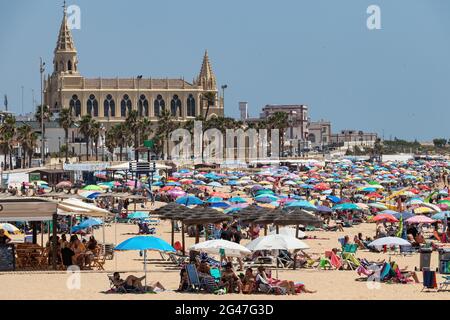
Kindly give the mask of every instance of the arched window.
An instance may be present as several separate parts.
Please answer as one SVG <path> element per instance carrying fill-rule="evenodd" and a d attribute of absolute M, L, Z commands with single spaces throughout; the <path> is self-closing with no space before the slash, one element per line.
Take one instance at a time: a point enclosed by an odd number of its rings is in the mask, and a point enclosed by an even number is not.
<path fill-rule="evenodd" d="M 98 117 L 98 102 L 93 94 L 91 94 L 87 102 L 87 113 L 92 116 L 94 117 Z"/>
<path fill-rule="evenodd" d="M 127 94 L 125 94 L 121 102 L 121 117 L 125 118 L 130 111 L 131 111 L 132 107 L 132 103 Z"/>
<path fill-rule="evenodd" d="M 77 95 L 73 95 L 69 105 L 70 107 L 71 113 L 76 117 L 82 116 L 81 115 L 81 103 Z"/>
<path fill-rule="evenodd" d="M 194 98 L 192 94 L 190 94 L 187 100 L 187 116 L 190 117 L 195 117 L 196 115 L 196 103 Z"/>
<path fill-rule="evenodd" d="M 68 71 L 72 71 L 72 63 L 70 59 L 68 62 Z"/>
<path fill-rule="evenodd" d="M 171 102 L 171 115 L 174 117 L 181 117 L 181 105 L 182 105 L 181 101 L 177 95 L 174 95 L 174 96 Z"/>
<path fill-rule="evenodd" d="M 312 143 L 316 143 L 316 139 L 315 134 L 310 133 L 308 136 L 309 141 Z"/>
<path fill-rule="evenodd" d="M 144 116 L 145 117 L 149 117 L 149 105 L 148 100 L 147 100 L 145 95 L 141 95 L 138 103 L 139 115 L 140 117 Z"/>
<path fill-rule="evenodd" d="M 112 96 L 108 94 L 104 102 L 104 117 L 115 117 L 115 103 Z"/>
<path fill-rule="evenodd" d="M 159 116 L 165 109 L 165 102 L 160 94 L 159 96 L 158 94 L 157 98 L 154 103 L 154 114 L 155 116 Z"/>

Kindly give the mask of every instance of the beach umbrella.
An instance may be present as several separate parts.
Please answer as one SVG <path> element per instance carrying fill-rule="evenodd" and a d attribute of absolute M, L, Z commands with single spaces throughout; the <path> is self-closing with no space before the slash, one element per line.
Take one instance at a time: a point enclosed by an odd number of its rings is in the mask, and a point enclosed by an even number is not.
<path fill-rule="evenodd" d="M 398 222 L 398 221 L 393 215 L 385 214 L 380 214 L 376 216 L 371 220 L 375 222 L 381 221 L 394 222 Z"/>
<path fill-rule="evenodd" d="M 428 207 L 421 207 L 413 209 L 414 213 L 419 214 L 426 214 L 435 212 L 436 211 Z"/>
<path fill-rule="evenodd" d="M 377 213 L 378 214 L 388 214 L 392 215 L 396 216 L 394 215 L 398 213 L 399 212 L 392 210 L 384 210 Z"/>
<path fill-rule="evenodd" d="M 144 219 L 149 217 L 149 213 L 147 212 L 135 212 L 128 214 L 128 218 L 131 219 Z"/>
<path fill-rule="evenodd" d="M 73 184 L 69 181 L 61 181 L 63 182 L 59 182 L 56 186 L 56 188 L 70 188 L 72 185 Z"/>
<path fill-rule="evenodd" d="M 223 202 L 215 202 L 210 204 L 210 207 L 213 208 L 226 208 L 230 207 L 230 204 L 227 203 L 222 201 Z"/>
<path fill-rule="evenodd" d="M 84 229 L 90 228 L 94 226 L 102 225 L 103 224 L 102 220 L 95 218 L 90 218 L 83 221 L 78 225 L 73 227 L 71 231 L 73 233 L 77 232 Z"/>
<path fill-rule="evenodd" d="M 314 210 L 318 209 L 314 205 L 307 201 L 294 201 L 290 202 L 287 202 L 284 207 L 287 208 L 294 208 L 294 207 L 307 209 L 310 210 Z"/>
<path fill-rule="evenodd" d="M 194 245 L 190 247 L 190 251 L 191 250 L 208 253 L 209 254 L 220 255 L 221 251 L 224 251 L 225 255 L 231 257 L 243 257 L 247 255 L 251 254 L 251 251 L 245 247 L 237 243 L 221 239 L 217 240 L 211 240 L 199 243 Z"/>
<path fill-rule="evenodd" d="M 204 203 L 202 200 L 197 197 L 193 196 L 185 196 L 179 198 L 175 201 L 177 204 L 181 204 L 186 206 L 195 205 L 200 205 Z"/>
<path fill-rule="evenodd" d="M 95 199 L 100 195 L 101 195 L 101 192 L 95 191 L 87 191 L 83 192 L 80 192 L 79 194 L 80 196 L 90 200 Z"/>
<path fill-rule="evenodd" d="M 338 203 L 341 202 L 341 199 L 338 197 L 330 195 L 331 196 L 327 196 L 328 199 L 334 203 Z"/>
<path fill-rule="evenodd" d="M 408 219 L 415 216 L 414 215 L 414 214 L 410 212 L 404 212 L 400 213 L 398 212 L 393 213 L 395 214 L 391 214 L 397 219 L 403 218 L 401 219 L 405 220 Z"/>
<path fill-rule="evenodd" d="M 272 234 L 262 237 L 257 238 L 245 246 L 246 248 L 252 251 L 271 250 L 298 250 L 309 249 L 308 245 L 302 241 L 294 237 L 288 235 L 276 234 Z"/>
<path fill-rule="evenodd" d="M 223 198 L 219 197 L 212 197 L 210 198 L 205 202 L 210 203 L 216 203 L 223 202 Z"/>
<path fill-rule="evenodd" d="M 317 212 L 322 213 L 332 213 L 332 209 L 328 207 L 321 205 L 320 205 L 316 207 L 317 211 Z"/>
<path fill-rule="evenodd" d="M 87 185 L 87 186 L 83 188 L 83 190 L 90 191 L 103 191 L 103 190 L 100 186 L 94 185 Z"/>
<path fill-rule="evenodd" d="M 244 198 L 240 197 L 233 197 L 229 199 L 230 202 L 235 203 L 247 203 L 247 202 Z"/>
<path fill-rule="evenodd" d="M 445 220 L 446 218 L 450 218 L 450 211 L 444 211 L 434 214 L 431 218 L 435 220 Z"/>
<path fill-rule="evenodd" d="M 181 197 L 186 195 L 186 192 L 185 191 L 176 189 L 173 189 L 168 191 L 168 194 L 174 198 L 176 198 Z"/>
<path fill-rule="evenodd" d="M 368 203 L 367 205 L 374 208 L 382 210 L 387 210 L 388 208 L 387 209 L 386 205 L 379 203 Z"/>
<path fill-rule="evenodd" d="M 223 187 L 221 186 L 223 185 L 218 182 L 211 182 L 207 184 L 208 186 L 213 187 Z"/>
<path fill-rule="evenodd" d="M 119 251 L 130 251 L 135 250 L 140 251 L 144 251 L 144 262 L 145 284 L 146 287 L 147 283 L 146 276 L 147 274 L 146 262 L 147 258 L 147 250 L 157 251 L 164 252 L 177 252 L 170 244 L 163 240 L 159 238 L 151 236 L 136 236 L 128 239 L 116 246 L 114 250 Z"/>
<path fill-rule="evenodd" d="M 412 217 L 404 221 L 410 224 L 421 224 L 419 223 L 430 224 L 436 222 L 436 221 L 432 219 L 422 215 L 419 215 Z"/>
<path fill-rule="evenodd" d="M 401 246 L 409 246 L 412 244 L 408 242 L 408 241 L 398 237 L 385 237 L 377 239 L 376 240 L 372 242 L 367 246 L 371 247 L 375 247 L 390 246 L 396 245 Z"/>
<path fill-rule="evenodd" d="M 342 203 L 337 205 L 332 208 L 334 210 L 361 210 L 361 208 L 357 205 L 353 203 Z"/>
<path fill-rule="evenodd" d="M 0 224 L 0 229 L 2 229 L 12 234 L 19 233 L 20 233 L 20 230 L 15 226 L 9 223 L 2 223 L 4 224 Z"/>
<path fill-rule="evenodd" d="M 284 227 L 279 229 L 278 234 L 283 235 L 284 235 L 296 238 L 296 234 L 297 230 L 293 228 L 288 227 Z M 298 233 L 298 238 L 302 238 L 306 237 L 306 235 L 303 231 L 299 230 Z M 278 231 L 274 230 L 270 232 L 269 231 L 269 235 L 273 235 L 278 233 L 276 232 Z"/>

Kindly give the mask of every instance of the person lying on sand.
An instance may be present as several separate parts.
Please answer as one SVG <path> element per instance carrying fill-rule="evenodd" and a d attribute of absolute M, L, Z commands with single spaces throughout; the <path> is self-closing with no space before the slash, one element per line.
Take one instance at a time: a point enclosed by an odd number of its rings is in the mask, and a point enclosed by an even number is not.
<path fill-rule="evenodd" d="M 118 287 L 122 286 L 127 290 L 136 290 L 142 292 L 146 292 L 165 291 L 165 289 L 160 282 L 157 282 L 145 287 L 142 284 L 142 280 L 144 280 L 145 276 L 139 278 L 135 276 L 131 275 L 129 276 L 124 280 L 120 278 L 120 274 L 116 271 L 113 275 L 113 283 Z"/>

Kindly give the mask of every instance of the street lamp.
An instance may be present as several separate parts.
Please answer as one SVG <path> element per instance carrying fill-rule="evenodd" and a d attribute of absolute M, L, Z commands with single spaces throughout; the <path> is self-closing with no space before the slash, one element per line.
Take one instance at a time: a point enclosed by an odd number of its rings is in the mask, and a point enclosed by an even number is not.
<path fill-rule="evenodd" d="M 138 75 L 137 77 L 138 87 L 137 104 L 137 108 L 139 119 L 143 118 L 142 117 L 143 109 L 143 104 L 141 108 L 140 93 L 140 79 L 141 81 L 143 77 L 142 75 Z M 135 134 L 135 160 L 138 161 L 139 161 L 139 157 L 137 147 L 138 149 L 139 139 L 139 134 L 137 129 L 136 127 Z"/>
<path fill-rule="evenodd" d="M 40 59 L 40 70 L 41 98 L 41 158 L 42 166 L 46 165 L 45 164 L 45 149 L 44 142 L 45 144 L 44 125 L 44 113 L 43 92 L 43 75 L 45 71 L 45 61 L 44 63 L 41 57 Z"/>
<path fill-rule="evenodd" d="M 223 85 L 221 86 L 222 90 L 223 108 L 224 108 L 225 98 L 225 89 L 229 88 L 228 87 L 228 85 L 224 84 L 226 85 Z"/>

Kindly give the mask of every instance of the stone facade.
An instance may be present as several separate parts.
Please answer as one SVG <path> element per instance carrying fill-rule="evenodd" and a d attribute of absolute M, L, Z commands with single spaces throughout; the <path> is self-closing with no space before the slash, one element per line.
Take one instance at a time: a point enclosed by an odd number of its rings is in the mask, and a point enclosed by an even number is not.
<path fill-rule="evenodd" d="M 85 78 L 79 73 L 77 51 L 67 21 L 66 8 L 64 14 L 59 33 L 57 45 L 54 51 L 53 72 L 45 81 L 44 88 L 44 97 L 45 103 L 55 113 L 59 112 L 63 107 L 70 108 L 75 118 L 78 119 L 87 114 L 91 114 L 94 119 L 103 123 L 117 123 L 125 121 L 129 110 L 137 110 L 140 116 L 148 118 L 155 123 L 163 109 L 171 111 L 173 117 L 177 120 L 182 121 L 202 115 L 206 116 L 207 104 L 204 94 L 208 92 L 214 93 L 216 98 L 214 105 L 210 106 L 208 116 L 223 116 L 224 112 L 222 100 L 218 95 L 217 84 L 207 52 L 205 53 L 200 73 L 196 79 L 191 83 L 181 79 L 170 79 L 134 78 L 122 79 L 116 78 L 104 79 L 100 78 L 92 79 Z"/>

